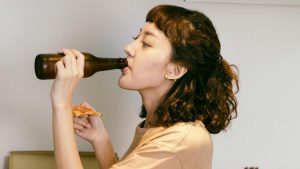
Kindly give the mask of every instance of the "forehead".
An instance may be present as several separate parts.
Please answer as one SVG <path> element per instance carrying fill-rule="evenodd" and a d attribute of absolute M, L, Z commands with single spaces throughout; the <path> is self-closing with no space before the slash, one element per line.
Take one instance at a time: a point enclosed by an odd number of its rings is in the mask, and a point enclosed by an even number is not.
<path fill-rule="evenodd" d="M 141 34 L 146 35 L 153 36 L 159 39 L 160 40 L 166 40 L 167 38 L 165 34 L 160 30 L 157 28 L 155 24 L 150 22 L 146 22 L 143 26 L 140 31 L 141 31 Z"/>

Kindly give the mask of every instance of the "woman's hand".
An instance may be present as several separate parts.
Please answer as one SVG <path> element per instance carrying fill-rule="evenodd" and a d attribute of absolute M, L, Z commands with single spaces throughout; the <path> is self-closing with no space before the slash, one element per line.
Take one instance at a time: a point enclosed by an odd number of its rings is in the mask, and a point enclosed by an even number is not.
<path fill-rule="evenodd" d="M 84 72 L 84 55 L 77 50 L 73 49 L 63 49 L 58 52 L 63 53 L 64 53 L 65 56 L 59 61 L 55 64 L 56 72 L 57 70 L 57 75 L 54 81 L 51 91 L 51 97 L 54 108 L 57 106 L 61 106 L 71 104 L 72 96 L 75 89 L 79 81 L 83 76 Z"/>
<path fill-rule="evenodd" d="M 105 131 L 104 125 L 101 119 L 102 118 L 100 118 L 96 116 L 92 116 L 84 115 L 85 116 L 75 117 L 73 119 L 74 125 L 74 130 L 77 135 L 93 144 L 99 141 L 105 137 L 107 136 L 106 129 Z M 81 104 L 81 106 L 84 106 L 90 108 L 94 110 L 89 104 L 85 103 Z"/>
<path fill-rule="evenodd" d="M 116 157 L 112 146 L 110 138 L 106 130 L 102 121 L 100 117 L 94 116 L 89 116 L 85 115 L 87 116 L 78 117 L 74 117 L 73 122 L 74 130 L 77 135 L 84 139 L 88 141 L 92 144 L 100 168 L 109 168 L 118 161 Z M 93 109 L 91 106 L 86 103 L 84 103 L 80 106 L 85 106 L 89 108 Z"/>

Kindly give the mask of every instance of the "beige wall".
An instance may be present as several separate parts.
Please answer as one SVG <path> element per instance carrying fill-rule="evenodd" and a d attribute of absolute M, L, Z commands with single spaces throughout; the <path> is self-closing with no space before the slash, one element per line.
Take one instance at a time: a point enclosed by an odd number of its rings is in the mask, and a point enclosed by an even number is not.
<path fill-rule="evenodd" d="M 215 143 L 214 156 L 214 169 L 239 169 L 247 166 L 254 165 L 264 168 L 280 169 L 285 168 L 297 168 L 300 164 L 298 158 L 300 136 L 298 131 L 300 127 L 299 122 L 300 80 L 299 76 L 300 68 L 300 21 L 300 6 L 290 6 L 246 5 L 186 3 L 179 0 L 155 0 L 151 1 L 141 0 L 112 1 L 94 0 L 1 0 L 0 5 L 0 76 L 1 80 L 0 95 L 0 111 L 1 115 L 0 124 L 0 168 L 7 168 L 6 156 L 13 150 L 52 150 L 51 108 L 49 96 L 52 81 L 40 81 L 35 78 L 33 68 L 35 54 L 55 52 L 61 47 L 76 48 L 82 51 L 89 51 L 99 56 L 110 57 L 124 56 L 123 48 L 139 30 L 144 21 L 146 12 L 153 6 L 160 3 L 169 3 L 201 10 L 211 18 L 218 30 L 223 47 L 223 56 L 240 67 L 241 89 L 239 96 L 239 117 L 234 121 L 229 131 L 213 137 Z M 119 70 L 95 74 L 92 78 L 82 80 L 74 97 L 74 103 L 89 102 L 104 114 L 103 119 L 111 135 L 115 149 L 121 156 L 125 152 L 131 141 L 135 126 L 139 121 L 138 115 L 140 104 L 140 98 L 136 92 L 120 90 L 117 85 L 117 80 L 120 75 Z M 79 139 L 79 150 L 91 150 L 90 145 Z"/>

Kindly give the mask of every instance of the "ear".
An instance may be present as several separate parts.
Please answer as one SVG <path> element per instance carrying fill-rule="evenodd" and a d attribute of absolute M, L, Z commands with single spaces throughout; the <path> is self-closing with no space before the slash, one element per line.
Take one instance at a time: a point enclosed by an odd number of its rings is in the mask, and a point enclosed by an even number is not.
<path fill-rule="evenodd" d="M 170 79 L 175 80 L 175 81 L 179 79 L 187 72 L 187 69 L 183 64 L 171 62 L 167 65 L 167 74 L 166 74 L 169 80 Z"/>

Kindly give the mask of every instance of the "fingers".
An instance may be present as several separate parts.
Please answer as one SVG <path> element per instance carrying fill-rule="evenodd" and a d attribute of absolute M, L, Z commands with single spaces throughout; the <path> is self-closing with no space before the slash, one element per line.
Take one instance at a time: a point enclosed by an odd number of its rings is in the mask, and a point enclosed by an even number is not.
<path fill-rule="evenodd" d="M 75 55 L 77 60 L 77 65 L 79 68 L 79 76 L 83 77 L 84 73 L 84 69 L 85 57 L 82 53 L 75 49 L 72 49 L 72 51 Z"/>
<path fill-rule="evenodd" d="M 82 116 L 78 117 L 74 117 L 73 119 L 74 125 L 74 129 L 81 130 L 85 129 L 86 128 L 91 128 L 91 126 L 88 121 L 87 116 Z"/>
<path fill-rule="evenodd" d="M 86 136 L 87 135 L 83 132 L 79 130 L 75 130 L 75 133 L 82 138 L 85 138 Z"/>
<path fill-rule="evenodd" d="M 83 77 L 84 67 L 84 55 L 77 50 L 75 49 L 61 49 L 60 48 L 59 53 L 63 53 L 65 55 L 61 60 L 56 63 L 56 68 L 58 72 L 58 76 L 65 77 L 70 77 L 81 78 Z"/>
<path fill-rule="evenodd" d="M 74 117 L 74 124 L 73 122 L 74 131 L 77 135 L 83 138 L 87 137 L 87 130 L 91 128 L 91 126 L 87 121 L 87 117 Z"/>
<path fill-rule="evenodd" d="M 74 62 L 74 57 L 75 57 L 72 52 L 71 50 L 67 49 L 63 49 L 59 50 L 59 53 L 63 53 L 64 55 L 64 56 L 61 60 L 63 63 L 66 69 L 67 68 L 72 68 L 72 62 Z"/>

